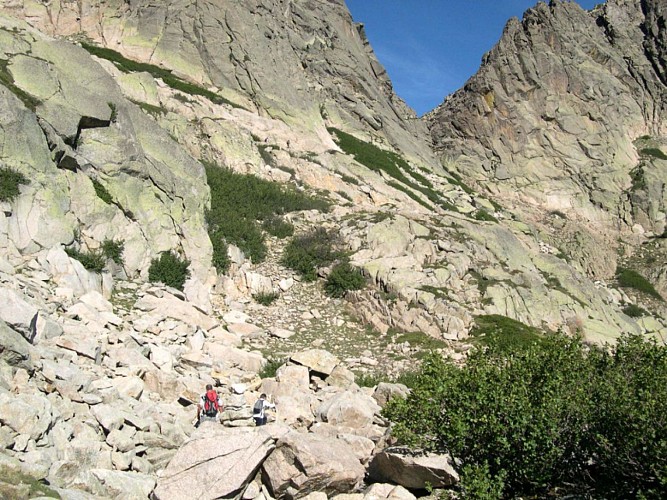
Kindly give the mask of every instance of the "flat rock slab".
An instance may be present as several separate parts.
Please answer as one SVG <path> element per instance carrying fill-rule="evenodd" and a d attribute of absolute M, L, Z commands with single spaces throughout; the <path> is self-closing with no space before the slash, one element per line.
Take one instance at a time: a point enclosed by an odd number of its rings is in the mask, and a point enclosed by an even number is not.
<path fill-rule="evenodd" d="M 340 364 L 340 360 L 335 356 L 327 351 L 319 349 L 309 349 L 311 350 L 302 351 L 293 355 L 290 360 L 296 363 L 306 366 L 311 370 L 315 372 L 324 374 L 328 376 L 332 373 L 335 367 Z"/>
<path fill-rule="evenodd" d="M 261 328 L 255 325 L 248 323 L 230 323 L 227 327 L 228 331 L 233 334 L 242 337 L 253 337 L 264 334 L 264 332 Z"/>
<path fill-rule="evenodd" d="M 239 494 L 248 483 L 252 480 L 260 466 L 275 447 L 275 438 L 265 429 L 253 428 L 249 429 L 241 428 L 228 429 L 215 426 L 201 426 L 191 439 L 182 446 L 170 462 L 159 479 L 154 494 L 155 500 L 168 500 L 182 498 L 195 498 L 199 500 L 211 500 L 219 498 L 232 498 Z"/>

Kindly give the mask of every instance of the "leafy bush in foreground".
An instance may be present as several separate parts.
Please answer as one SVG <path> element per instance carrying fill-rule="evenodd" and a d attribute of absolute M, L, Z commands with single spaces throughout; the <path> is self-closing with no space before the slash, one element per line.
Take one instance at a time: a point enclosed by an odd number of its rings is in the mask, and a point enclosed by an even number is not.
<path fill-rule="evenodd" d="M 568 485 L 575 491 L 594 490 L 605 498 L 663 498 L 667 493 L 667 353 L 664 347 L 635 336 L 622 337 L 613 352 L 586 347 L 580 340 L 552 334 L 511 353 L 493 346 L 474 350 L 463 369 L 434 354 L 425 359 L 410 396 L 405 400 L 393 399 L 383 412 L 394 424 L 393 433 L 402 443 L 450 453 L 462 461 L 471 487 L 492 491 L 502 484 L 504 496 L 542 495 L 553 487 Z"/>
<path fill-rule="evenodd" d="M 124 262 L 123 256 L 124 246 L 124 240 L 117 240 L 105 239 L 102 244 L 101 249 L 104 257 L 108 258 L 118 265 L 122 266 Z"/>
<path fill-rule="evenodd" d="M 190 275 L 189 267 L 190 261 L 186 259 L 181 259 L 177 254 L 171 252 L 163 252 L 158 259 L 153 259 L 149 268 L 149 282 L 161 282 L 168 286 L 182 290 L 185 282 Z"/>

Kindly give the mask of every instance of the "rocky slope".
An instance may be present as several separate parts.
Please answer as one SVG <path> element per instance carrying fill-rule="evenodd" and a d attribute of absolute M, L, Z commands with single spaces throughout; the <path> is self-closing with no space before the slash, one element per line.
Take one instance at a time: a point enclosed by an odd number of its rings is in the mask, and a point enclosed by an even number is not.
<path fill-rule="evenodd" d="M 646 239 L 665 230 L 661 173 L 664 129 L 664 14 L 661 2 L 630 3 L 614 0 L 590 14 L 569 3 L 540 4 L 520 22 L 513 20 L 477 76 L 422 123 L 394 94 L 385 73 L 341 1 L 252 0 L 156 3 L 147 0 L 93 2 L 0 0 L 0 164 L 25 176 L 16 198 L 0 202 L 0 413 L 1 468 L 47 479 L 66 498 L 104 497 L 144 498 L 152 491 L 160 498 L 191 496 L 215 470 L 217 494 L 252 498 L 296 497 L 319 491 L 330 495 L 355 490 L 377 498 L 413 498 L 409 492 L 381 483 L 392 480 L 410 488 L 455 482 L 447 457 L 398 458 L 384 455 L 386 425 L 378 411 L 395 386 L 364 390 L 353 382 L 375 372 L 394 376 L 412 367 L 425 345 L 433 347 L 462 360 L 476 316 L 497 314 L 603 343 L 625 332 L 640 332 L 662 340 L 667 333 L 661 300 L 618 288 L 611 278 L 616 265 L 637 262 L 658 268 L 664 239 Z M 267 260 L 256 264 L 230 245 L 231 268 L 224 276 L 215 272 L 205 215 L 211 201 L 203 161 L 324 195 L 334 204 L 331 212 L 303 211 L 288 215 L 298 235 L 319 227 L 337 232 L 353 263 L 364 270 L 369 286 L 342 299 L 327 298 L 320 283 L 306 283 L 281 263 L 285 240 L 270 239 Z M 182 292 L 146 283 L 150 262 L 166 249 L 190 260 L 191 275 Z M 192 428 L 193 402 L 206 383 L 214 383 L 224 398 L 226 428 Z M 123 262 L 108 260 L 102 273 L 86 271 L 72 250 L 95 251 L 109 241 L 124 242 Z M 250 429 L 250 404 L 261 390 L 272 394 L 278 403 L 278 423 L 267 430 Z M 283 365 L 274 378 L 257 375 L 270 357 Z M 253 302 L 252 294 L 275 291 L 279 298 L 269 307 Z M 399 461 L 412 482 L 403 483 L 388 471 Z M 633 303 L 650 310 L 634 319 L 623 312 Z M 429 469 L 439 460 L 438 477 L 422 475 L 421 458 Z M 331 448 L 347 463 L 343 471 L 331 460 Z M 367 466 L 377 485 L 362 483 Z M 438 149 L 431 151 L 427 125 Z"/>

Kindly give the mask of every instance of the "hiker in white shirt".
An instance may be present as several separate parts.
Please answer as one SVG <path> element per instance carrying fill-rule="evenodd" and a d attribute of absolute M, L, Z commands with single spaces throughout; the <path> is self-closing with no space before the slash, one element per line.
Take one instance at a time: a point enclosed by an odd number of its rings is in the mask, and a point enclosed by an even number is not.
<path fill-rule="evenodd" d="M 267 421 L 267 417 L 265 413 L 265 409 L 275 409 L 276 405 L 271 403 L 266 400 L 266 394 L 262 393 L 259 398 L 255 403 L 253 407 L 253 418 L 255 422 L 256 426 L 266 425 Z"/>

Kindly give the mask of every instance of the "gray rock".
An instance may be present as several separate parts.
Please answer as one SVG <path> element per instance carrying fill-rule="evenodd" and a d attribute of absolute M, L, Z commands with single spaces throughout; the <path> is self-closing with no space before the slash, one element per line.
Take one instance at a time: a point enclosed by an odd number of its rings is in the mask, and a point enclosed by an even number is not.
<path fill-rule="evenodd" d="M 324 401 L 315 412 L 317 416 L 320 420 L 336 426 L 355 428 L 361 428 L 369 426 L 373 423 L 374 415 L 379 413 L 380 407 L 373 398 L 362 393 L 355 393 L 348 391 L 344 391 Z"/>
<path fill-rule="evenodd" d="M 324 350 L 318 349 L 309 349 L 311 350 L 302 351 L 295 354 L 289 359 L 295 363 L 306 366 L 314 372 L 326 375 L 330 375 L 334 369 L 340 362 L 338 358 L 332 354 Z"/>
<path fill-rule="evenodd" d="M 125 420 L 125 413 L 119 409 L 107 404 L 99 404 L 90 408 L 91 413 L 107 433 L 121 428 Z"/>
<path fill-rule="evenodd" d="M 412 489 L 424 489 L 428 483 L 435 488 L 447 487 L 458 483 L 459 477 L 453 466 L 453 461 L 449 455 L 443 455 L 429 454 L 421 456 L 412 456 L 408 454 L 396 452 L 388 449 L 374 456 L 368 468 L 369 477 L 376 481 L 383 482 L 391 482 Z"/>
<path fill-rule="evenodd" d="M 373 394 L 373 397 L 378 404 L 383 408 L 389 400 L 395 397 L 407 398 L 410 390 L 405 385 L 381 382 L 376 388 Z"/>
<path fill-rule="evenodd" d="M 247 484 L 253 479 L 255 472 L 274 447 L 274 438 L 263 429 L 238 429 L 229 430 L 215 426 L 202 426 L 184 446 L 177 453 L 159 478 L 154 494 L 156 499 L 165 499 L 191 497 L 210 499 L 233 496 L 241 493 Z"/>
<path fill-rule="evenodd" d="M 12 366 L 22 368 L 32 373 L 34 367 L 31 356 L 32 346 L 25 340 L 23 336 L 8 326 L 4 321 L 0 320 L 0 359 Z"/>
<path fill-rule="evenodd" d="M 12 394 L 4 390 L 0 390 L 0 423 L 7 426 L 17 433 L 27 435 L 35 441 L 37 441 L 43 437 L 53 424 L 52 406 L 50 401 L 40 393 L 34 394 L 23 393 L 19 394 Z"/>
<path fill-rule="evenodd" d="M 156 480 L 152 477 L 148 475 L 136 472 L 127 472 L 99 469 L 92 469 L 90 472 L 98 481 L 99 486 L 94 488 L 94 493 L 113 498 L 123 498 L 141 500 L 148 498 L 155 486 Z"/>
<path fill-rule="evenodd" d="M 346 444 L 334 438 L 320 435 L 305 434 L 292 431 L 278 440 L 276 449 L 262 465 L 262 474 L 273 497 L 277 498 L 287 494 L 300 497 L 316 491 L 324 492 L 328 494 L 351 491 L 363 481 L 365 470 L 358 459 Z"/>

